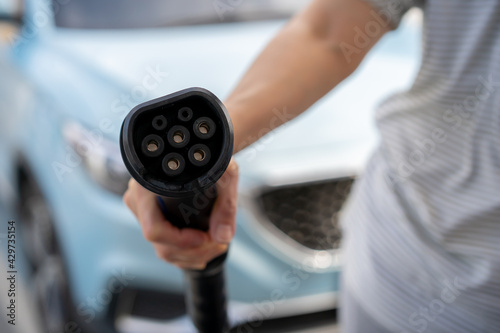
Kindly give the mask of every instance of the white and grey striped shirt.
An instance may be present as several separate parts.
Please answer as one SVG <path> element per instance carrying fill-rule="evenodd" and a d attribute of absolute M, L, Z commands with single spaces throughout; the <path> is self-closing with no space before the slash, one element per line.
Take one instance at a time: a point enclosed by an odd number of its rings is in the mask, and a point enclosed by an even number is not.
<path fill-rule="evenodd" d="M 427 0 L 420 3 L 424 11 L 424 45 L 421 68 L 412 87 L 407 91 L 391 97 L 383 103 L 377 113 L 377 121 L 381 136 L 381 143 L 368 165 L 364 176 L 358 183 L 346 209 L 343 221 L 345 237 L 345 286 L 368 313 L 393 332 L 500 332 L 500 0 Z M 396 26 L 404 13 L 412 4 L 407 0 L 367 0 Z"/>

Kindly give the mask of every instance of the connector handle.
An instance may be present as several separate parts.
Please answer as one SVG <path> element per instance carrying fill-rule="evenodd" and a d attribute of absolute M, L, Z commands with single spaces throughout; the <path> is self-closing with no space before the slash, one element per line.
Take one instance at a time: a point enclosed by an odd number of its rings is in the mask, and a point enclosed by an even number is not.
<path fill-rule="evenodd" d="M 180 197 L 182 198 L 158 196 L 158 203 L 166 219 L 171 223 L 180 229 L 185 228 L 192 228 L 208 232 L 210 215 L 217 196 L 215 184 L 204 191 L 197 191 L 192 196 Z"/>
<path fill-rule="evenodd" d="M 208 263 L 205 269 L 201 270 L 184 270 L 186 282 L 186 304 L 188 304 L 188 312 L 193 322 L 199 333 L 225 333 L 229 332 L 229 325 L 227 315 L 227 307 L 224 270 L 224 264 L 227 254 L 226 252 Z M 192 228 L 204 231 L 208 231 L 209 227 L 209 220 L 212 209 L 216 199 L 216 190 L 215 185 L 203 192 L 197 193 L 193 196 L 181 198 L 158 197 L 158 203 L 166 219 L 179 228 Z"/>

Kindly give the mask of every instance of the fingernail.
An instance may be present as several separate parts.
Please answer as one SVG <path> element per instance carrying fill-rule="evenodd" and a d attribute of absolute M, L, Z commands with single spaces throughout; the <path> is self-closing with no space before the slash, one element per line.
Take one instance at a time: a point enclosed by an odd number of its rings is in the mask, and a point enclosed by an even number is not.
<path fill-rule="evenodd" d="M 232 237 L 232 228 L 229 226 L 225 225 L 221 225 L 217 227 L 215 235 L 215 240 L 220 243 L 228 243 L 231 241 Z"/>

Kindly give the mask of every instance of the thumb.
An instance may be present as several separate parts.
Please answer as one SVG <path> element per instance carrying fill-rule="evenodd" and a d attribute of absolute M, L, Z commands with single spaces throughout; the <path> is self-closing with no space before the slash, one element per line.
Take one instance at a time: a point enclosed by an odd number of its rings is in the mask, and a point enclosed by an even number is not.
<path fill-rule="evenodd" d="M 230 242 L 234 235 L 236 227 L 237 194 L 238 178 L 239 177 L 238 166 L 234 160 L 232 159 L 226 171 L 217 183 L 218 196 L 214 205 L 210 220 L 210 234 L 213 240 L 217 242 L 226 244 Z"/>

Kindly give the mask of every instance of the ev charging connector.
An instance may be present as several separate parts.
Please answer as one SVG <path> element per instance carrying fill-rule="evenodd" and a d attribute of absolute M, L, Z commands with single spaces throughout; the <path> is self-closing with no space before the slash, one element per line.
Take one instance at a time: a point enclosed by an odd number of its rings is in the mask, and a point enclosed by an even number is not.
<path fill-rule="evenodd" d="M 207 231 L 209 227 L 209 217 L 217 195 L 215 184 L 225 171 L 231 159 L 233 148 L 233 128 L 226 109 L 221 101 L 208 90 L 200 88 L 190 88 L 143 103 L 132 109 L 123 122 L 120 138 L 120 148 L 124 162 L 131 175 L 140 185 L 158 195 L 158 203 L 166 219 L 179 228 L 191 228 Z M 224 277 L 224 264 L 227 253 L 210 261 L 204 270 L 184 270 L 187 283 L 186 296 L 189 314 L 200 333 L 224 333 L 229 330 Z"/>

